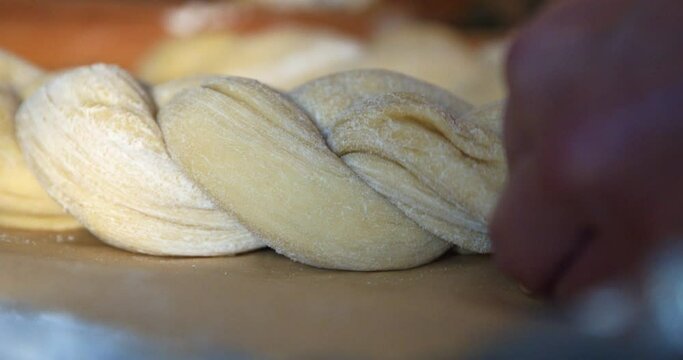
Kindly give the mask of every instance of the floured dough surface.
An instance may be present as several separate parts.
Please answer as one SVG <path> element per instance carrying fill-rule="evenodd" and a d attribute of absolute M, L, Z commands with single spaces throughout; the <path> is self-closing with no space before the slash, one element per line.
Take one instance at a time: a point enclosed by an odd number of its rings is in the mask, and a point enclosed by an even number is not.
<path fill-rule="evenodd" d="M 51 80 L 25 101 L 17 115 L 17 135 L 29 164 L 48 193 L 80 220 L 85 227 L 109 244 L 129 250 L 156 255 L 194 255 L 199 256 L 233 254 L 261 247 L 262 243 L 233 218 L 215 205 L 180 169 L 168 156 L 162 136 L 155 120 L 156 107 L 150 96 L 135 79 L 115 66 L 95 65 L 65 72 Z"/>
<path fill-rule="evenodd" d="M 471 104 L 457 97 L 450 92 L 434 85 L 397 72 L 379 69 L 370 69 L 368 70 L 354 70 L 341 72 L 322 77 L 306 83 L 292 90 L 290 97 L 307 111 L 325 136 L 329 135 L 337 120 L 340 113 L 350 108 L 359 101 L 370 100 L 383 94 L 399 92 L 418 94 L 429 101 L 445 108 L 447 112 L 454 116 L 461 116 L 471 112 L 474 108 Z"/>
<path fill-rule="evenodd" d="M 432 233 L 459 246 L 466 251 L 482 253 L 490 251 L 487 226 L 487 220 L 505 178 L 505 163 L 500 135 L 495 129 L 500 119 L 495 117 L 498 104 L 474 110 L 472 106 L 445 91 L 407 76 L 383 70 L 358 70 L 327 76 L 304 85 L 293 91 L 292 98 L 306 110 L 326 137 L 328 146 L 374 189 L 385 196 L 413 220 Z"/>

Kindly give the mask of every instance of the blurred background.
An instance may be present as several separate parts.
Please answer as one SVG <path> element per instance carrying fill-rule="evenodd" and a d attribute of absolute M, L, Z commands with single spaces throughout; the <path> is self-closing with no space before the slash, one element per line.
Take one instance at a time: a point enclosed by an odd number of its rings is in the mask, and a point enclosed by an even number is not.
<path fill-rule="evenodd" d="M 367 35 L 371 22 L 389 11 L 413 15 L 421 18 L 441 21 L 460 29 L 476 32 L 500 33 L 518 24 L 529 16 L 544 1 L 538 0 L 430 0 L 423 1 L 339 0 L 248 0 L 235 1 L 191 2 L 173 0 L 63 0 L 59 1 L 41 0 L 1 0 L 0 5 L 0 46 L 49 68 L 56 68 L 96 61 L 108 61 L 131 67 L 144 52 L 158 41 L 173 33 L 173 29 L 168 26 L 169 18 L 187 8 L 202 8 L 198 13 L 213 12 L 206 20 L 206 27 L 243 31 L 249 31 L 278 24 L 295 22 L 334 28 L 357 35 Z"/>
<path fill-rule="evenodd" d="M 442 86 L 477 104 L 498 100 L 504 96 L 501 66 L 511 33 L 540 7 L 542 0 L 429 0 L 425 1 L 339 0 L 257 0 L 193 2 L 170 0 L 67 0 L 59 1 L 37 0 L 0 0 L 0 47 L 51 70 L 98 62 L 114 63 L 134 72 L 142 79 L 155 83 L 188 76 L 215 73 L 253 77 L 276 87 L 286 89 L 326 73 L 356 68 L 383 68 L 402 72 Z"/>

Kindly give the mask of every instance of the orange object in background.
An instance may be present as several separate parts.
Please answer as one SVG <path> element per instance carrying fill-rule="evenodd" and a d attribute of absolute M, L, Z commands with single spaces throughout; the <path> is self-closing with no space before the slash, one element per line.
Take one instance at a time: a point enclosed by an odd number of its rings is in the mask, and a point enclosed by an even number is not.
<path fill-rule="evenodd" d="M 166 21 L 171 10 L 187 6 L 187 2 L 175 0 L 150 0 L 144 1 L 100 0 L 96 1 L 80 0 L 51 1 L 47 0 L 0 0 L 0 48 L 10 51 L 48 69 L 56 69 L 97 62 L 115 63 L 129 69 L 134 69 L 140 57 L 152 46 L 168 36 Z M 407 13 L 467 26 L 477 22 L 486 27 L 490 21 L 498 21 L 498 25 L 506 26 L 523 18 L 538 0 L 431 0 L 422 2 L 400 1 L 376 1 L 363 10 L 333 11 L 290 9 L 284 6 L 275 8 L 258 5 L 259 1 L 228 1 L 203 3 L 215 5 L 216 13 L 210 15 L 218 24 L 210 24 L 209 30 L 226 29 L 241 31 L 248 31 L 285 23 L 331 28 L 345 34 L 362 37 L 369 34 L 377 23 L 389 13 Z"/>
<path fill-rule="evenodd" d="M 101 61 L 117 63 L 127 67 L 133 66 L 135 60 L 149 47 L 165 36 L 165 32 L 162 26 L 162 14 L 170 5 L 151 2 L 138 2 L 102 1 L 95 2 L 77 1 L 0 1 L 0 47 L 15 53 L 49 69 L 53 69 Z"/>
<path fill-rule="evenodd" d="M 48 69 L 55 69 L 97 62 L 115 63 L 132 70 L 143 53 L 159 41 L 169 36 L 165 26 L 165 18 L 171 10 L 179 7 L 184 3 L 177 1 L 126 1 L 104 0 L 95 2 L 82 0 L 58 1 L 38 1 L 10 0 L 0 2 L 0 47 Z M 346 33 L 368 33 L 370 28 L 365 16 L 356 14 L 353 18 L 329 13 L 286 13 L 248 6 L 239 10 L 238 19 L 232 13 L 234 9 L 226 8 L 224 17 L 231 20 L 222 22 L 221 28 L 242 31 L 247 31 L 285 22 L 330 27 Z"/>

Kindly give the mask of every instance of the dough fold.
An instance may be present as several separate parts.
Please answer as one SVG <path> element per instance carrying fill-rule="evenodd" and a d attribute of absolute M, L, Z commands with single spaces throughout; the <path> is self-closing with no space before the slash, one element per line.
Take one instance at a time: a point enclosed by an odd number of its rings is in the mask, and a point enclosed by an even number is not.
<path fill-rule="evenodd" d="M 213 201 L 194 184 L 169 157 L 161 133 L 155 120 L 156 107 L 149 95 L 137 81 L 124 71 L 114 66 L 94 65 L 65 72 L 49 81 L 23 103 L 17 115 L 17 136 L 29 164 L 46 190 L 88 229 L 109 244 L 132 251 L 157 255 L 202 256 L 234 254 L 262 247 L 262 242 L 229 215 L 215 206 Z"/>

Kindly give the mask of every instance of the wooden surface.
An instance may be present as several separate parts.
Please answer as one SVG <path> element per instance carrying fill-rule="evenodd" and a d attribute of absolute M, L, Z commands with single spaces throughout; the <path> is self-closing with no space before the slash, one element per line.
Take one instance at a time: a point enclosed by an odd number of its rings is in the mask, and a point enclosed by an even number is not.
<path fill-rule="evenodd" d="M 191 351 L 209 348 L 234 351 L 251 356 L 284 358 L 301 357 L 328 358 L 333 355 L 343 358 L 452 358 L 465 353 L 506 329 L 528 322 L 542 306 L 524 295 L 496 271 L 488 257 L 448 255 L 433 264 L 407 271 L 362 273 L 321 270 L 298 264 L 267 250 L 236 257 L 218 258 L 158 258 L 127 253 L 104 245 L 85 232 L 66 234 L 42 234 L 0 230 L 0 302 L 10 302 L 41 310 L 67 312 L 85 320 L 123 329 Z"/>

